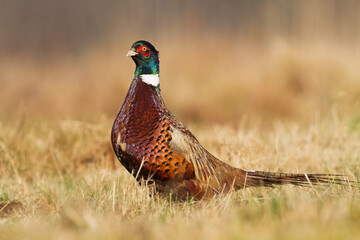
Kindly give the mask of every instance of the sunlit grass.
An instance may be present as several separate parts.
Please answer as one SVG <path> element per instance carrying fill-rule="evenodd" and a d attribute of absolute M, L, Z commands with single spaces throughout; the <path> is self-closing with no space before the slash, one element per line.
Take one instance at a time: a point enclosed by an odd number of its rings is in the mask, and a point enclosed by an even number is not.
<path fill-rule="evenodd" d="M 109 141 L 109 129 L 113 120 L 104 117 L 93 123 L 74 121 L 37 122 L 25 121 L 18 121 L 0 124 L 1 165 L 0 172 L 0 238 L 5 239 L 180 239 L 188 238 L 209 239 L 289 239 L 340 239 L 344 237 L 354 239 L 360 234 L 358 226 L 360 220 L 359 187 L 339 186 L 334 185 L 305 188 L 287 186 L 270 189 L 261 188 L 247 189 L 199 202 L 169 202 L 166 198 L 157 195 L 151 196 L 149 188 L 139 186 L 114 157 Z M 198 138 L 212 153 L 231 164 L 249 169 L 305 172 L 345 173 L 349 175 L 350 179 L 359 179 L 359 132 L 347 130 L 351 121 L 335 118 L 329 121 L 315 121 L 305 124 L 281 122 L 265 127 L 260 124 L 243 121 L 236 129 L 229 126 L 188 126 L 197 133 Z"/>

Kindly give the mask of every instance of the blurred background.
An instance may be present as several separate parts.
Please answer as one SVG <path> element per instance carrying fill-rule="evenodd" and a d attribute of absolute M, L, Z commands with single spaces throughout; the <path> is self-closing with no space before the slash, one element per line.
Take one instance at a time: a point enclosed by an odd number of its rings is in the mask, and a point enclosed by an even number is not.
<path fill-rule="evenodd" d="M 156 0 L 135 0 L 131 1 L 109 0 L 68 0 L 58 1 L 36 0 L 0 0 L 0 119 L 6 121 L 18 118 L 33 119 L 74 119 L 94 122 L 101 116 L 114 118 L 120 108 L 131 81 L 135 64 L 124 56 L 134 41 L 142 39 L 150 41 L 160 52 L 160 79 L 163 96 L 168 106 L 180 120 L 187 122 L 212 123 L 239 122 L 244 116 L 265 121 L 284 119 L 306 119 L 314 116 L 327 116 L 335 111 L 341 116 L 347 116 L 354 122 L 359 122 L 360 68 L 360 1 L 338 0 L 317 1 L 289 0 L 262 1 L 258 0 L 240 0 L 226 1 L 204 0 L 195 1 L 185 0 L 166 1 Z"/>

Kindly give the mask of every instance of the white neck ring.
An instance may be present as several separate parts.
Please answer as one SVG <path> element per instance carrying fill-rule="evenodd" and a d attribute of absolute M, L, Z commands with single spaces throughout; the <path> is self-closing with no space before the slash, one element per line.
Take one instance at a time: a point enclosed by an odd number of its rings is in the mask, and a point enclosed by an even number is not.
<path fill-rule="evenodd" d="M 157 86 L 159 85 L 159 75 L 157 74 L 144 74 L 140 75 L 140 76 L 143 82 L 145 82 L 145 83 L 156 87 Z"/>

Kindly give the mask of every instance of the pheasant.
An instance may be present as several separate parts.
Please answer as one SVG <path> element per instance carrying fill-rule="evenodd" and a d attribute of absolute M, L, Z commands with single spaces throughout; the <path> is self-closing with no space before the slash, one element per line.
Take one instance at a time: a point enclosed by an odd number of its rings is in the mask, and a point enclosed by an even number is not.
<path fill-rule="evenodd" d="M 136 179 L 140 184 L 144 179 L 154 184 L 157 192 L 171 194 L 177 198 L 183 200 L 190 198 L 198 200 L 234 190 L 250 187 L 264 186 L 269 187 L 282 184 L 305 185 L 323 183 L 337 183 L 346 182 L 337 174 L 305 174 L 255 171 L 235 168 L 216 158 L 203 147 L 196 138 L 167 108 L 161 96 L 159 81 L 159 59 L 158 52 L 153 45 L 146 41 L 136 41 L 126 55 L 132 58 L 136 65 L 134 76 L 124 102 L 114 122 L 111 134 L 111 140 L 114 151 L 117 157 L 122 164 Z"/>

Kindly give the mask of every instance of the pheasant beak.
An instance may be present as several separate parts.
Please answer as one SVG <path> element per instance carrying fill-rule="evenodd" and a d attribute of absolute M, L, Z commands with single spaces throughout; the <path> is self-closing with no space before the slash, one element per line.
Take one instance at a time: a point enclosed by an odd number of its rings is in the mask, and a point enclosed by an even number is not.
<path fill-rule="evenodd" d="M 126 57 L 129 57 L 130 55 L 130 57 L 138 55 L 138 54 L 135 50 L 135 48 L 131 48 L 130 50 L 126 55 Z"/>

